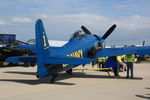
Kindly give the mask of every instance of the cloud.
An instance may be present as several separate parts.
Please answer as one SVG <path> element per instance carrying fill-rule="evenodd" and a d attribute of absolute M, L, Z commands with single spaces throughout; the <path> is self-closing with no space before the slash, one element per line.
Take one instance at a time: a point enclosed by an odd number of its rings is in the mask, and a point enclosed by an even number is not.
<path fill-rule="evenodd" d="M 6 22 L 0 20 L 0 25 L 6 25 Z"/>
<path fill-rule="evenodd" d="M 146 17 L 137 15 L 132 15 L 134 16 L 122 17 L 116 19 L 112 19 L 112 22 L 117 24 L 119 29 L 124 30 L 132 31 L 135 30 L 139 30 L 150 29 L 150 17 Z"/>
<path fill-rule="evenodd" d="M 31 23 L 33 21 L 29 18 L 25 18 L 19 17 L 14 17 L 12 20 L 12 22 L 25 23 Z"/>
<path fill-rule="evenodd" d="M 46 18 L 48 24 L 49 23 L 53 23 L 53 22 L 57 23 L 66 24 L 70 24 L 83 25 L 83 24 L 88 26 L 98 28 L 96 29 L 102 28 L 106 28 L 109 26 L 107 25 L 117 24 L 118 29 L 121 30 L 135 31 L 138 30 L 150 29 L 150 17 L 146 17 L 138 15 L 134 15 L 126 17 L 123 17 L 113 18 L 101 15 L 91 14 L 81 13 L 79 14 L 74 14 L 58 15 L 43 15 L 40 17 Z"/>
<path fill-rule="evenodd" d="M 93 25 L 97 22 L 105 22 L 109 20 L 110 19 L 105 16 L 101 16 L 92 14 L 81 13 L 79 14 L 73 14 L 59 15 L 49 16 L 49 20 L 51 21 L 52 20 L 58 22 L 62 22 L 76 24 L 80 24 L 81 25 L 82 24 Z"/>
<path fill-rule="evenodd" d="M 148 41 L 150 36 L 149 32 L 150 30 L 150 17 L 141 16 L 137 14 L 131 16 L 121 17 L 111 17 L 102 15 L 86 13 L 79 13 L 77 14 L 70 14 L 58 15 L 54 15 L 44 14 L 46 17 L 46 19 L 43 19 L 43 21 L 46 31 L 48 35 L 49 39 L 68 40 L 68 39 L 71 35 L 71 34 L 77 30 L 81 29 L 81 25 L 83 25 L 89 29 L 93 34 L 97 34 L 102 36 L 111 26 L 111 25 L 116 24 L 117 26 L 117 27 L 110 37 L 106 40 L 110 43 L 113 44 L 126 44 L 130 43 L 131 44 L 135 44 L 139 42 L 144 40 Z M 34 18 L 37 18 L 35 15 Z"/>

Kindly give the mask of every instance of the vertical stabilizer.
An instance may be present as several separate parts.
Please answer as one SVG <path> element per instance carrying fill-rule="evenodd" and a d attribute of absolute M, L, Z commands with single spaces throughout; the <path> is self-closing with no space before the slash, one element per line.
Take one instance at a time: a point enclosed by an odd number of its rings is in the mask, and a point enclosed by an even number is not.
<path fill-rule="evenodd" d="M 37 70 L 37 75 L 40 79 L 40 77 L 44 77 L 44 76 L 48 75 L 48 72 L 44 64 L 44 61 L 47 55 L 50 54 L 49 45 L 48 41 L 44 28 L 43 24 L 41 19 L 40 19 L 38 20 L 37 21 L 35 26 L 36 36 L 36 43 L 37 57 L 37 67 L 38 65 Z"/>
<path fill-rule="evenodd" d="M 49 45 L 46 33 L 45 34 L 45 30 L 41 19 L 39 19 L 38 21 L 37 19 L 36 26 L 36 41 L 37 49 L 41 50 L 44 49 L 48 49 L 49 47 Z"/>

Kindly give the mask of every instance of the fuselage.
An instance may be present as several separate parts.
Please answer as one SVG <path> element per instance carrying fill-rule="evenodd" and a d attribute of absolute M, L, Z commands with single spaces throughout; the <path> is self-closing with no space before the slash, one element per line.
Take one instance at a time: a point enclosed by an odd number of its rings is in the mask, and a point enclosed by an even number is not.
<path fill-rule="evenodd" d="M 80 38 L 72 39 L 67 43 L 63 46 L 55 50 L 50 50 L 50 56 L 55 56 L 53 57 L 62 56 L 68 56 L 75 57 L 88 58 L 89 56 L 88 54 L 91 49 L 92 48 L 96 48 L 96 47 L 99 43 L 99 47 L 98 49 L 102 48 L 102 47 L 104 44 L 104 40 L 100 39 L 98 36 L 90 35 L 86 35 Z M 49 69 L 48 67 L 49 71 L 51 68 L 54 69 L 52 70 L 57 69 L 53 72 L 57 71 L 55 72 L 59 72 L 61 71 L 70 69 L 75 67 L 79 65 L 71 65 L 67 64 L 55 65 L 53 64 L 49 66 Z M 54 66 L 52 67 L 50 67 L 50 66 Z"/>

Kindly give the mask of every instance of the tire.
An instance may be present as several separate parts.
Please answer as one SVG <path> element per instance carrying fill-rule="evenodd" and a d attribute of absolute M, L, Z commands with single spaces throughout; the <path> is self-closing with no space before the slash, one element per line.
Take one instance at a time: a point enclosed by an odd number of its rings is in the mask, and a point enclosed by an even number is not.
<path fill-rule="evenodd" d="M 24 63 L 23 67 L 24 66 L 25 67 L 29 67 L 31 65 L 28 63 Z"/>
<path fill-rule="evenodd" d="M 0 67 L 3 67 L 3 62 L 0 62 Z"/>
<path fill-rule="evenodd" d="M 35 65 L 35 63 L 30 63 L 30 66 L 34 67 Z"/>
<path fill-rule="evenodd" d="M 67 75 L 68 74 L 72 74 L 72 69 L 68 69 L 70 70 L 66 70 Z"/>
<path fill-rule="evenodd" d="M 118 66 L 115 66 L 114 69 L 114 76 L 119 76 L 119 70 Z"/>

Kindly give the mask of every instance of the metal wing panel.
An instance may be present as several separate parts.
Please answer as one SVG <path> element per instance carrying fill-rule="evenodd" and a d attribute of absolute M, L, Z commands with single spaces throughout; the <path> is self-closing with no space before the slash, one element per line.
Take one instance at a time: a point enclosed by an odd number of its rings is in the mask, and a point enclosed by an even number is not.
<path fill-rule="evenodd" d="M 108 57 L 121 55 L 136 54 L 142 55 L 149 54 L 150 54 L 150 46 L 145 46 L 147 47 L 129 47 L 115 48 L 107 48 L 101 49 L 98 51 L 96 56 L 95 57 L 95 58 L 102 57 Z"/>

